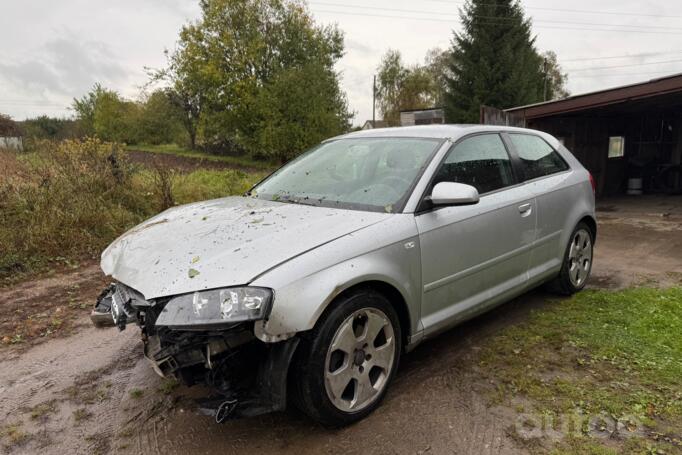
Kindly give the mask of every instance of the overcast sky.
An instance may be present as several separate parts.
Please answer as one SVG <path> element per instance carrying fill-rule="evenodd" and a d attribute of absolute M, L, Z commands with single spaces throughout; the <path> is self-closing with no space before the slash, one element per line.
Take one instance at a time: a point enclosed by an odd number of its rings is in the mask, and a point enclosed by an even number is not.
<path fill-rule="evenodd" d="M 198 0 L 0 0 L 0 111 L 18 119 L 40 115 L 70 116 L 69 106 L 72 98 L 82 96 L 96 81 L 134 99 L 146 80 L 144 67 L 161 67 L 164 62 L 164 49 L 173 47 L 182 24 L 199 17 Z M 646 80 L 682 71 L 682 3 L 665 0 L 572 0 L 523 0 L 527 14 L 532 17 L 539 50 L 554 50 L 569 76 L 569 89 L 574 94 Z M 371 90 L 372 76 L 384 52 L 389 48 L 400 49 L 407 63 L 419 63 L 429 48 L 449 46 L 453 30 L 459 29 L 458 9 L 463 2 L 447 0 L 377 0 L 373 1 L 309 0 L 310 10 L 320 23 L 337 23 L 346 36 L 346 55 L 338 66 L 351 108 L 356 113 L 355 124 L 361 124 L 372 115 Z"/>

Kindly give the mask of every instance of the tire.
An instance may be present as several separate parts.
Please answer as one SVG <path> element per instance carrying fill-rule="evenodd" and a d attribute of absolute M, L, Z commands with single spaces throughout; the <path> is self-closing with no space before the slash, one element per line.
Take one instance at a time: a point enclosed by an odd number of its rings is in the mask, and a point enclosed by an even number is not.
<path fill-rule="evenodd" d="M 347 425 L 362 419 L 379 406 L 397 369 L 402 351 L 401 327 L 396 312 L 385 296 L 373 290 L 361 288 L 340 297 L 320 319 L 313 330 L 303 336 L 293 363 L 293 376 L 290 383 L 294 404 L 312 419 L 328 427 L 338 427 Z"/>
<path fill-rule="evenodd" d="M 550 290 L 562 295 L 569 296 L 583 289 L 590 276 L 593 259 L 594 234 L 587 224 L 580 222 L 575 228 L 572 233 L 564 255 L 562 267 L 558 277 L 553 280 L 549 285 Z"/>

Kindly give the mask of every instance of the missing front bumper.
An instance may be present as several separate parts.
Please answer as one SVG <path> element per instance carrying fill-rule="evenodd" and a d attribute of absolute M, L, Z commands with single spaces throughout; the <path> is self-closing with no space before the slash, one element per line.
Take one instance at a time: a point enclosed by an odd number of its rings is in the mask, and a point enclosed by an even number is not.
<path fill-rule="evenodd" d="M 297 337 L 280 343 L 266 344 L 252 338 L 244 344 L 231 348 L 222 340 L 212 339 L 193 344 L 189 347 L 174 346 L 170 355 L 168 348 L 161 348 L 157 336 L 145 341 L 145 356 L 152 364 L 155 371 L 162 376 L 172 376 L 187 385 L 203 384 L 218 392 L 220 397 L 205 401 L 212 404 L 217 422 L 221 423 L 229 418 L 248 417 L 284 410 L 287 402 L 287 380 L 290 363 L 299 342 Z"/>
<path fill-rule="evenodd" d="M 231 418 L 253 416 L 285 409 L 286 405 L 287 380 L 289 367 L 299 341 L 296 337 L 276 343 L 265 343 L 254 336 L 254 324 L 249 322 L 236 323 L 219 329 L 205 330 L 181 330 L 155 324 L 166 303 L 164 300 L 147 301 L 136 291 L 116 282 L 106 288 L 99 297 L 91 315 L 92 322 L 97 326 L 118 326 L 122 331 L 128 323 L 135 322 L 141 329 L 145 355 L 155 372 L 163 377 L 173 377 L 188 386 L 199 384 L 206 385 L 218 393 L 218 398 L 209 401 L 216 403 L 216 422 Z"/>

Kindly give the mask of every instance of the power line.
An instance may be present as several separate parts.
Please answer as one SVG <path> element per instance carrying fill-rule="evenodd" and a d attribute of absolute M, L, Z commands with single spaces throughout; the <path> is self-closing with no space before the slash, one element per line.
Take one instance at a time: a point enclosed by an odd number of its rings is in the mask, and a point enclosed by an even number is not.
<path fill-rule="evenodd" d="M 450 20 L 444 19 L 400 16 L 343 11 L 339 11 L 317 10 L 320 12 L 334 14 L 341 14 L 357 16 L 380 17 L 415 20 L 423 20 L 443 22 L 450 22 Z M 638 64 L 617 65 L 601 67 L 583 68 L 567 69 L 566 71 L 573 73 L 578 72 L 641 66 L 682 62 L 682 60 L 677 60 L 637 63 Z M 673 54 L 682 54 L 682 50 L 677 52 L 669 52 L 636 54 L 628 56 L 617 56 L 590 58 L 567 60 L 565 61 L 577 61 L 600 60 L 608 58 L 616 59 L 619 58 L 630 58 L 638 56 L 668 55 Z M 572 28 L 576 30 L 607 31 L 613 32 L 658 33 L 666 33 L 664 32 L 654 32 L 635 30 L 616 30 L 612 29 L 606 30 L 587 28 Z M 394 10 L 400 12 L 418 12 L 413 10 Z M 326 2 L 327 5 L 333 6 L 337 5 L 344 6 L 339 4 Z M 556 29 L 572 29 L 565 27 L 550 27 Z M 371 9 L 385 10 L 385 8 L 379 8 L 365 7 Z M 540 28 L 550 28 L 548 27 L 536 26 Z M 492 23 L 489 25 L 502 25 Z"/>
<path fill-rule="evenodd" d="M 429 11 L 393 8 L 365 6 L 366 5 L 337 3 L 321 1 L 315 1 L 316 4 L 335 7 L 350 8 L 355 8 L 359 10 L 372 10 L 379 11 L 400 12 L 414 14 L 435 14 L 439 16 L 450 16 L 459 17 L 459 13 L 454 13 L 438 11 Z M 554 20 L 539 19 L 533 18 L 533 23 L 549 23 L 575 25 L 602 26 L 628 28 L 670 30 L 677 31 L 682 31 L 682 28 L 675 27 L 621 24 L 601 23 Z M 503 22 L 516 20 L 515 18 L 507 17 L 483 16 L 478 15 L 474 18 Z"/>
<path fill-rule="evenodd" d="M 657 52 L 634 54 L 613 56 L 591 57 L 583 58 L 565 59 L 561 59 L 561 63 L 569 62 L 588 61 L 595 60 L 618 59 L 636 58 L 643 57 L 659 56 L 668 55 L 675 55 L 682 54 L 682 49 L 677 51 Z"/>
<path fill-rule="evenodd" d="M 556 30 L 589 31 L 606 32 L 629 33 L 661 34 L 665 35 L 682 35 L 682 32 L 673 32 L 657 31 L 630 29 L 605 29 L 586 27 L 571 27 L 534 25 L 534 28 L 542 28 Z M 353 12 L 343 11 L 321 10 L 314 11 L 320 13 L 370 17 L 409 20 L 415 21 L 438 22 L 445 22 L 452 23 L 452 19 L 445 19 L 418 17 L 412 17 L 380 14 L 376 14 Z M 491 22 L 487 25 L 496 26 L 504 25 L 504 24 Z"/>
<path fill-rule="evenodd" d="M 524 9 L 528 9 L 541 11 L 560 12 L 597 15 L 613 15 L 630 16 L 643 17 L 679 19 L 682 18 L 682 15 L 653 14 L 649 14 L 636 12 L 610 11 L 595 11 L 591 10 L 569 9 L 541 7 L 526 6 L 524 4 Z M 453 5 L 464 5 L 464 2 L 451 1 L 447 0 L 424 0 L 422 1 Z M 497 6 L 494 4 L 483 4 L 486 6 Z"/>
<path fill-rule="evenodd" d="M 623 77 L 637 77 L 650 75 L 667 76 L 665 75 L 678 74 L 673 72 L 667 71 L 656 71 L 654 72 L 630 73 L 602 74 L 579 75 L 575 76 L 570 76 L 570 79 L 587 78 L 600 78 Z"/>
<path fill-rule="evenodd" d="M 672 51 L 670 52 L 646 53 L 627 55 L 571 59 L 565 60 L 561 60 L 562 62 L 583 61 L 628 58 L 645 57 L 661 55 L 675 55 L 682 54 L 682 51 Z M 578 25 L 584 24 L 587 25 L 599 25 L 618 26 L 613 24 L 601 24 L 560 21 L 539 21 L 543 22 L 570 23 Z M 316 2 L 324 5 L 343 7 L 361 7 L 358 5 L 349 5 L 327 2 Z M 357 15 L 362 15 L 375 16 L 356 12 L 326 11 L 320 12 Z M 393 11 L 425 14 L 437 12 L 426 12 L 414 10 L 395 9 Z M 445 21 L 444 19 L 426 18 L 409 18 L 402 16 L 390 16 L 391 17 L 420 20 L 432 20 Z M 361 6 L 365 9 L 382 10 L 387 10 L 387 8 Z M 647 64 L 668 63 L 670 62 L 652 62 Z M 587 70 L 596 68 L 586 68 L 584 69 L 577 69 L 577 71 Z M 498 19 L 491 17 L 483 17 L 486 19 Z M 577 30 L 587 30 L 584 27 Z M 389 17 L 389 16 L 379 15 L 382 17 Z M 607 30 L 610 31 L 621 31 L 619 30 Z M 616 68 L 621 66 L 613 66 Z M 634 30 L 626 30 L 629 31 L 636 31 Z M 638 64 L 631 66 L 638 66 Z M 676 30 L 682 30 L 678 28 Z"/>
<path fill-rule="evenodd" d="M 682 62 L 682 59 L 673 60 L 641 63 L 634 64 L 620 65 L 600 67 L 587 68 L 567 69 L 565 71 L 579 72 L 586 71 L 599 70 L 621 68 L 653 65 L 660 64 L 677 63 Z"/>

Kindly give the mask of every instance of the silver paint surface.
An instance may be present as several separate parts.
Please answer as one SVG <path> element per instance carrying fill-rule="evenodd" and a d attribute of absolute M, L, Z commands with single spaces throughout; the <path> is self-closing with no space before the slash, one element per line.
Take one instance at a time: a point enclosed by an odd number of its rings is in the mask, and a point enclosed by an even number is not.
<path fill-rule="evenodd" d="M 469 125 L 459 126 L 443 125 L 369 130 L 340 137 L 426 137 L 443 139 L 443 144 L 417 183 L 402 213 L 389 214 L 298 205 L 240 197 L 231 197 L 173 208 L 145 222 L 117 239 L 102 255 L 103 272 L 141 292 L 148 299 L 222 287 L 248 284 L 274 289 L 275 299 L 269 319 L 256 323 L 256 334 L 262 341 L 275 342 L 312 328 L 335 296 L 352 286 L 373 281 L 392 287 L 400 297 L 409 318 L 409 327 L 403 328 L 411 345 L 514 297 L 556 275 L 561 267 L 564 252 L 575 225 L 585 216 L 595 218 L 595 202 L 587 171 L 555 138 L 544 133 L 514 128 Z M 559 151 L 572 168 L 568 171 L 523 183 L 481 196 L 478 204 L 442 208 L 418 214 L 417 209 L 432 176 L 450 147 L 464 136 L 480 133 L 521 132 L 539 135 Z"/>

